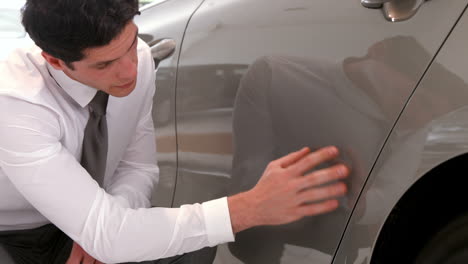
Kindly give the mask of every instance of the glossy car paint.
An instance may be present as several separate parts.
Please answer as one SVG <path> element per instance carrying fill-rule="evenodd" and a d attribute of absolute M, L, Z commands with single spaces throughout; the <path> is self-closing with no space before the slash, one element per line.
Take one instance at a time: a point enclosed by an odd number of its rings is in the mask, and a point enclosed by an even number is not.
<path fill-rule="evenodd" d="M 434 61 L 403 112 L 379 158 L 353 214 L 334 263 L 369 263 L 379 233 L 385 221 L 397 202 L 409 189 L 432 169 L 447 161 L 462 154 L 468 153 L 468 109 L 467 105 L 468 95 L 468 54 L 466 50 L 468 43 L 468 37 L 466 33 L 468 26 L 468 14 L 465 13 Z M 460 169 L 460 175 L 440 175 L 444 181 L 454 181 L 456 176 L 464 177 L 464 171 Z M 441 189 L 433 195 L 439 195 L 448 191 Z M 453 200 L 452 203 L 465 203 L 467 202 Z M 437 214 L 436 207 L 433 214 Z"/>
<path fill-rule="evenodd" d="M 160 170 L 160 177 L 158 186 L 153 195 L 153 205 L 171 207 L 175 186 L 177 162 L 176 132 L 175 113 L 175 99 L 177 68 L 177 63 L 185 29 L 190 17 L 203 0 L 193 0 L 181 1 L 169 0 L 167 1 L 157 1 L 142 8 L 140 16 L 135 17 L 135 21 L 139 27 L 139 36 L 148 43 L 154 43 L 162 39 L 170 39 L 175 41 L 176 45 L 176 50 L 172 55 L 159 63 L 156 72 L 156 94 L 154 98 L 153 118 L 156 129 L 156 139 L 158 155 L 158 163 Z"/>
<path fill-rule="evenodd" d="M 439 1 L 427 1 L 410 20 L 399 23 L 392 23 L 386 20 L 380 10 L 366 9 L 357 1 L 334 3 L 327 1 L 224 1 L 206 0 L 190 21 L 184 40 L 179 65 L 176 100 L 177 140 L 179 154 L 177 186 L 174 205 L 204 201 L 251 188 L 257 181 L 268 161 L 306 145 L 314 149 L 327 145 L 337 145 L 342 151 L 341 159 L 351 167 L 353 172 L 349 180 L 349 195 L 341 201 L 341 207 L 334 213 L 310 218 L 287 226 L 255 228 L 238 234 L 235 243 L 220 248 L 216 263 L 330 263 L 338 245 L 351 211 L 378 155 L 397 118 L 422 75 L 466 4 L 465 0 L 445 2 Z"/>
<path fill-rule="evenodd" d="M 303 146 L 308 146 L 314 149 L 327 145 L 337 145 L 342 151 L 341 160 L 353 169 L 348 183 L 350 190 L 335 213 L 308 218 L 294 224 L 278 227 L 262 227 L 242 232 L 236 236 L 236 243 L 220 246 L 215 263 L 331 263 L 353 208 L 377 158 L 402 110 L 438 50 L 465 7 L 467 0 L 426 1 L 409 20 L 397 23 L 388 22 L 381 10 L 363 8 L 359 1 L 332 2 L 324 0 L 316 1 L 299 1 L 233 0 L 227 1 L 205 0 L 190 20 L 183 41 L 178 69 L 174 58 L 160 65 L 157 77 L 158 88 L 155 106 L 155 117 L 162 111 L 168 123 L 156 122 L 157 130 L 170 132 L 158 132 L 158 151 L 169 145 L 167 158 L 166 175 L 161 174 L 171 182 L 177 169 L 177 184 L 173 206 L 204 201 L 248 189 L 254 185 L 269 161 Z M 143 12 L 140 27 L 140 33 L 151 35 L 156 39 L 162 37 L 150 26 L 166 32 L 164 38 L 180 38 L 186 17 L 174 25 L 170 22 L 158 24 L 155 16 Z M 389 201 L 385 206 L 371 203 L 368 207 L 374 210 L 381 222 L 407 186 L 402 187 L 399 183 L 387 186 L 385 199 Z M 358 237 L 346 238 L 335 263 L 345 263 L 365 253 L 371 254 L 370 246 L 363 250 L 352 244 Z M 185 1 L 170 0 L 166 2 L 190 13 L 191 8 L 185 8 Z M 163 6 L 156 11 L 163 15 L 166 11 Z M 175 127 L 178 137 L 172 136 Z"/>

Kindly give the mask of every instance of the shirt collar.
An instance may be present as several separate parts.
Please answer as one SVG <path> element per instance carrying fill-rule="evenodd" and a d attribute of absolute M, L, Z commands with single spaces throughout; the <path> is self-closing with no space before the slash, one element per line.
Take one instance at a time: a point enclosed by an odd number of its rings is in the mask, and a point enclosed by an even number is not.
<path fill-rule="evenodd" d="M 82 107 L 87 106 L 94 97 L 97 92 L 97 89 L 90 87 L 72 79 L 66 75 L 63 71 L 55 69 L 48 64 L 46 64 L 50 73 L 52 77 L 63 90 Z"/>

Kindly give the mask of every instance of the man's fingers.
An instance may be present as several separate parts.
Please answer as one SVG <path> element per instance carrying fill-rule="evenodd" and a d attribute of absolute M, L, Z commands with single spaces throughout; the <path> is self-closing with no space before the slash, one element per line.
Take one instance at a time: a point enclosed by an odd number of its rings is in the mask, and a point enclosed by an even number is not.
<path fill-rule="evenodd" d="M 315 171 L 304 176 L 298 179 L 297 178 L 299 190 L 321 185 L 332 181 L 346 178 L 349 174 L 349 169 L 345 165 L 339 164 L 327 168 Z"/>
<path fill-rule="evenodd" d="M 323 202 L 311 204 L 303 205 L 298 208 L 298 213 L 302 216 L 312 216 L 321 214 L 333 211 L 337 208 L 339 204 L 337 200 L 328 200 Z"/>
<path fill-rule="evenodd" d="M 70 257 L 69 258 L 66 263 L 67 264 L 103 264 L 103 263 L 97 260 L 96 260 L 82 249 L 75 241 L 73 245 Z"/>
<path fill-rule="evenodd" d="M 95 264 L 100 263 L 96 260 L 91 256 L 83 250 L 83 264 Z"/>
<path fill-rule="evenodd" d="M 307 147 L 305 147 L 300 150 L 295 152 L 293 152 L 276 160 L 276 162 L 278 162 L 282 168 L 286 168 L 290 166 L 295 163 L 306 155 L 310 152 L 310 149 Z"/>
<path fill-rule="evenodd" d="M 315 202 L 325 200 L 342 196 L 347 192 L 347 186 L 343 183 L 339 182 L 334 184 L 322 187 L 308 189 L 303 191 L 299 193 L 297 197 L 297 201 L 299 204 L 306 203 Z"/>
<path fill-rule="evenodd" d="M 74 243 L 73 244 L 73 245 L 71 253 L 66 263 L 67 264 L 78 264 L 82 262 L 83 257 L 81 253 L 81 249 L 78 244 Z"/>
<path fill-rule="evenodd" d="M 301 175 L 317 166 L 322 163 L 334 159 L 338 156 L 339 152 L 337 148 L 333 146 L 329 146 L 331 147 L 326 147 L 318 150 L 307 155 L 303 155 L 302 158 L 289 167 L 293 170 L 295 174 L 299 174 Z"/>

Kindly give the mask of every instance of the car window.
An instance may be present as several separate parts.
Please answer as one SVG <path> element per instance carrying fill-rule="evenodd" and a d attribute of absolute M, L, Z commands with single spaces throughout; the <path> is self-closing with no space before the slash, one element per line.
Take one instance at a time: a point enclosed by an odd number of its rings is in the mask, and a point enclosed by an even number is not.
<path fill-rule="evenodd" d="M 142 7 L 146 7 L 145 8 L 149 6 L 150 5 L 155 5 L 166 1 L 168 0 L 139 0 L 139 4 L 140 10 Z"/>
<path fill-rule="evenodd" d="M 16 0 L 12 1 L 6 2 L 0 4 L 0 38 L 23 38 L 26 34 L 23 27 L 21 23 L 21 8 L 24 4 L 25 1 L 21 0 Z"/>
<path fill-rule="evenodd" d="M 0 61 L 4 60 L 8 57 L 11 52 L 17 48 L 24 47 L 31 45 L 32 41 L 28 36 L 23 27 L 21 21 L 21 10 L 27 0 L 10 0 L 8 1 L 0 1 L 0 39 L 1 43 L 0 56 Z"/>

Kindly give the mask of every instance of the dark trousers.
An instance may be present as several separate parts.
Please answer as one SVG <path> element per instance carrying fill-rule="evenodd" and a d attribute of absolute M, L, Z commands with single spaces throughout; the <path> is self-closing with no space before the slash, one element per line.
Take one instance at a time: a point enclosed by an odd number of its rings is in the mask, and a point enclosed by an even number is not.
<path fill-rule="evenodd" d="M 55 226 L 51 224 L 34 229 L 7 231 L 0 231 L 0 264 L 65 264 L 71 252 L 73 241 Z M 209 264 L 213 262 L 216 254 L 216 248 L 206 248 L 193 252 L 165 259 L 154 261 L 145 261 L 138 264 Z M 126 263 L 129 264 L 137 264 L 135 263 Z"/>

